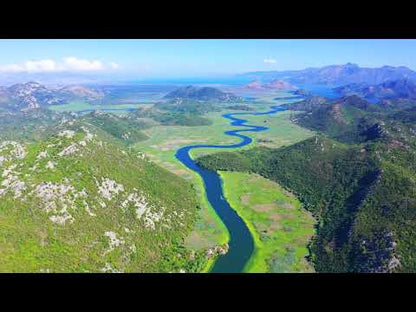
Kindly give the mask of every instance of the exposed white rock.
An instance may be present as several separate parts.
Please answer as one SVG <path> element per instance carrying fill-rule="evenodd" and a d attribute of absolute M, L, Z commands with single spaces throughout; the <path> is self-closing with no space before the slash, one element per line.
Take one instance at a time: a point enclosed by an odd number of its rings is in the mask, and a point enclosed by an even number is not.
<path fill-rule="evenodd" d="M 98 187 L 98 193 L 103 197 L 108 200 L 110 200 L 115 196 L 124 191 L 124 185 L 120 184 L 113 180 L 111 180 L 107 178 L 102 178 L 102 182 L 100 184 L 97 180 L 96 183 Z"/>
<path fill-rule="evenodd" d="M 161 221 L 164 216 L 165 209 L 164 207 L 160 207 L 157 209 L 148 202 L 147 197 L 136 189 L 134 189 L 134 192 L 129 194 L 124 201 L 121 202 L 122 208 L 125 212 L 127 208 L 131 206 L 135 208 L 136 216 L 137 219 L 143 219 L 145 227 L 149 229 L 155 230 L 156 224 Z M 166 221 L 169 219 L 170 223 L 170 218 L 166 218 L 162 221 Z M 166 227 L 163 223 L 162 225 Z"/>
<path fill-rule="evenodd" d="M 137 158 L 144 160 L 146 157 L 146 155 L 144 153 L 140 152 L 137 153 Z"/>
<path fill-rule="evenodd" d="M 86 146 L 88 142 L 92 140 L 94 136 L 86 127 L 82 127 L 83 130 L 86 134 L 84 138 L 82 139 L 84 140 L 79 141 L 78 144 L 85 147 Z"/>
<path fill-rule="evenodd" d="M 56 162 L 50 161 L 49 160 L 45 167 L 48 169 L 54 169 L 56 166 L 57 165 Z"/>
<path fill-rule="evenodd" d="M 77 145 L 73 143 L 74 144 L 72 144 L 63 150 L 59 153 L 58 152 L 58 156 L 63 156 L 72 154 L 78 151 L 78 149 Z"/>
<path fill-rule="evenodd" d="M 85 198 L 87 195 L 84 189 L 79 192 L 70 184 L 68 179 L 66 179 L 66 184 L 49 182 L 43 182 L 35 186 L 33 191 L 29 193 L 40 200 L 41 204 L 40 208 L 46 212 L 52 214 L 49 218 L 52 222 L 63 225 L 67 222 L 72 222 L 75 220 L 69 211 L 77 208 L 75 200 L 78 198 Z M 88 204 L 84 201 L 84 207 Z M 89 207 L 85 208 L 89 210 Z M 90 215 L 94 215 L 91 212 Z"/>
<path fill-rule="evenodd" d="M 59 138 L 60 137 L 64 137 L 70 139 L 74 137 L 75 133 L 74 131 L 70 130 L 65 130 L 58 133 Z"/>
<path fill-rule="evenodd" d="M 52 222 L 57 223 L 61 225 L 63 225 L 67 222 L 65 221 L 73 222 L 74 220 L 74 219 L 69 213 L 65 212 L 61 215 L 54 215 L 49 218 Z"/>
<path fill-rule="evenodd" d="M 104 236 L 106 236 L 110 239 L 109 244 L 109 249 L 107 249 L 106 253 L 111 252 L 115 248 L 125 244 L 123 237 L 120 237 L 120 239 L 117 238 L 117 233 L 116 233 L 112 231 L 106 231 L 104 234 Z"/>
<path fill-rule="evenodd" d="M 84 207 L 86 211 L 90 216 L 94 217 L 97 215 L 95 214 L 93 212 L 92 213 L 89 206 L 87 202 L 84 200 L 83 203 Z"/>
<path fill-rule="evenodd" d="M 7 167 L 3 172 L 1 177 L 5 178 L 0 185 L 4 188 L 0 188 L 0 195 L 6 194 L 6 193 L 10 191 L 14 194 L 14 199 L 19 198 L 22 196 L 22 192 L 26 189 L 25 183 L 23 181 L 19 180 L 18 176 L 21 174 L 15 170 L 17 166 L 16 164 Z"/>
<path fill-rule="evenodd" d="M 65 196 L 69 193 L 75 192 L 74 186 L 62 184 L 57 184 L 50 182 L 44 182 L 39 184 L 35 187 L 35 196 L 40 199 L 44 203 L 43 209 L 48 212 L 53 210 L 54 212 L 57 208 L 57 202 L 60 204 L 68 203 L 72 205 L 74 200 L 69 196 Z"/>
<path fill-rule="evenodd" d="M 23 146 L 20 144 L 14 141 L 5 141 L 0 144 L 0 154 L 5 152 L 9 155 L 3 155 L 1 163 L 14 159 L 24 159 L 27 154 Z"/>
<path fill-rule="evenodd" d="M 148 211 L 145 216 L 145 221 L 144 219 L 145 225 L 145 226 L 152 229 L 153 230 L 155 230 L 155 222 L 159 222 L 162 219 L 163 215 L 163 211 L 158 212 L 154 212 Z"/>
<path fill-rule="evenodd" d="M 107 272 L 114 273 L 121 273 L 124 271 L 118 271 L 120 270 L 113 269 L 109 263 L 106 263 L 105 267 L 100 270 L 105 273 Z"/>
<path fill-rule="evenodd" d="M 129 249 L 131 252 L 131 253 L 135 253 L 137 250 L 135 245 L 134 244 L 130 246 Z"/>
<path fill-rule="evenodd" d="M 136 209 L 136 215 L 137 219 L 140 219 L 144 213 L 146 213 L 150 208 L 146 198 L 144 195 L 141 195 L 136 192 L 132 193 L 131 193 L 126 197 L 128 198 L 121 203 L 121 204 L 123 208 L 125 208 L 130 204 L 132 204 Z"/>
<path fill-rule="evenodd" d="M 43 158 L 46 158 L 47 156 L 47 151 L 43 151 L 41 152 L 37 155 L 36 159 L 39 160 Z"/>

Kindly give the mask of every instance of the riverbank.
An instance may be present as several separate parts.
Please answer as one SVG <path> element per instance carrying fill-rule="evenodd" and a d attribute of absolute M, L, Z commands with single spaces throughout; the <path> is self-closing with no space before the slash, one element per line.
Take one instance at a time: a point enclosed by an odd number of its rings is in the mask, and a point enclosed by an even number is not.
<path fill-rule="evenodd" d="M 298 273 L 305 272 L 314 272 L 313 267 L 304 259 L 308 254 L 307 244 L 314 233 L 314 227 L 315 221 L 309 213 L 304 209 L 297 198 L 274 182 L 255 174 L 221 171 L 219 173 L 223 181 L 224 194 L 230 204 L 244 221 L 253 237 L 255 245 L 254 253 L 244 268 L 244 272 L 257 273 L 265 273 L 272 272 L 285 273 L 294 272 Z"/>

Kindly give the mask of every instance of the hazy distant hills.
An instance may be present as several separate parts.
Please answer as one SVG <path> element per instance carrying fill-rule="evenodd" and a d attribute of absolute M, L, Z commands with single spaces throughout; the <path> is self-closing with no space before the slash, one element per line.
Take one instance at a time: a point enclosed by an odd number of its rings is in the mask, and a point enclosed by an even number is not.
<path fill-rule="evenodd" d="M 358 83 L 364 83 L 368 85 L 375 85 L 380 84 L 389 80 L 397 80 L 407 78 L 412 80 L 416 79 L 416 72 L 404 66 L 397 67 L 385 66 L 378 68 L 369 68 L 361 67 L 355 64 L 348 63 L 344 65 L 332 65 L 319 68 L 308 68 L 303 70 L 285 71 L 263 71 L 246 73 L 242 75 L 248 78 L 265 82 L 269 82 L 275 79 L 284 79 L 293 84 L 320 84 L 337 86 Z"/>
<path fill-rule="evenodd" d="M 407 78 L 402 79 L 394 80 L 387 81 L 377 85 L 355 84 L 351 84 L 335 88 L 334 91 L 343 96 L 355 94 L 361 97 L 369 99 L 397 99 L 401 98 L 412 99 L 416 99 L 416 86 L 415 82 Z"/>
<path fill-rule="evenodd" d="M 169 93 L 164 97 L 167 99 L 189 99 L 201 101 L 215 101 L 224 102 L 239 101 L 243 99 L 231 93 L 224 92 L 216 88 L 210 87 L 196 87 L 189 85 L 191 86 L 181 87 Z"/>
<path fill-rule="evenodd" d="M 87 100 L 91 101 L 101 99 L 104 95 L 103 93 L 88 87 L 75 85 L 58 88 L 49 88 L 36 82 L 29 82 L 25 83 L 21 83 L 13 85 L 9 87 L 0 87 L 0 107 L 13 110 L 28 110 L 55 104 L 63 104 L 73 100 Z"/>
<path fill-rule="evenodd" d="M 270 82 L 266 83 L 261 82 L 263 81 L 256 80 L 252 81 L 244 86 L 246 89 L 257 90 L 269 90 L 284 91 L 288 90 L 289 91 L 293 91 L 298 89 L 294 86 L 288 82 L 280 79 L 275 79 Z"/>

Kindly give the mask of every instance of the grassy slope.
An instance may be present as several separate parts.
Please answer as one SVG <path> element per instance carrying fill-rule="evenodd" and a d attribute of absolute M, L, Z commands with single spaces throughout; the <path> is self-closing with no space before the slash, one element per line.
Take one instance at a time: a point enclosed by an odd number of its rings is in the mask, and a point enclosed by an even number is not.
<path fill-rule="evenodd" d="M 181 247 L 183 240 L 189 233 L 195 218 L 197 204 L 190 184 L 161 168 L 119 148 L 110 142 L 112 138 L 106 138 L 104 133 L 81 149 L 81 153 L 60 157 L 57 153 L 72 142 L 83 139 L 84 134 L 78 132 L 72 139 L 53 137 L 47 140 L 26 145 L 27 156 L 21 160 L 14 159 L 4 162 L 0 170 L 3 175 L 9 165 L 16 164 L 17 176 L 26 183 L 28 190 L 22 193 L 29 198 L 25 200 L 13 198 L 13 193 L 7 192 L 0 196 L 0 272 L 37 272 L 41 271 L 60 272 L 98 272 L 108 263 L 113 269 L 128 272 L 163 272 L 184 270 L 189 271 L 200 271 L 203 264 L 201 256 L 197 254 L 194 261 L 188 261 L 190 250 Z M 58 184 L 73 185 L 78 193 L 84 188 L 88 194 L 86 200 L 95 216 L 91 216 L 80 199 L 75 200 L 75 207 L 71 204 L 68 209 L 75 220 L 71 223 L 67 222 L 63 225 L 54 223 L 49 220 L 51 214 L 41 209 L 42 205 L 29 191 L 40 183 L 49 181 Z M 135 188 L 145 193 L 148 200 L 155 208 L 166 207 L 165 216 L 175 211 L 184 215 L 185 219 L 176 219 L 169 229 L 156 225 L 156 230 L 150 230 L 145 227 L 142 220 L 136 220 L 133 208 L 124 213 L 120 202 Z M 125 192 L 114 199 L 105 202 L 107 207 L 101 207 L 98 200 L 97 186 L 93 176 L 99 180 L 105 177 L 124 185 Z M 125 243 L 108 253 L 109 239 L 103 234 L 107 231 L 114 231 L 118 238 L 122 237 Z M 47 161 L 56 161 L 55 169 L 45 168 Z M 43 159 L 36 159 L 40 152 L 48 150 L 48 156 Z M 5 149 L 1 154 L 7 156 L 10 149 Z M 99 144 L 99 140 L 104 140 L 104 145 Z M 62 196 L 56 199 L 58 203 Z M 163 181 L 162 188 L 159 181 Z"/>
<path fill-rule="evenodd" d="M 244 271 L 260 273 L 265 272 L 312 272 L 313 268 L 307 262 L 304 257 L 308 255 L 307 245 L 314 231 L 314 218 L 303 209 L 298 199 L 283 189 L 276 183 L 254 174 L 221 171 L 220 175 L 224 183 L 225 195 L 232 206 L 244 220 L 248 226 L 254 238 L 255 244 L 255 251 Z"/>

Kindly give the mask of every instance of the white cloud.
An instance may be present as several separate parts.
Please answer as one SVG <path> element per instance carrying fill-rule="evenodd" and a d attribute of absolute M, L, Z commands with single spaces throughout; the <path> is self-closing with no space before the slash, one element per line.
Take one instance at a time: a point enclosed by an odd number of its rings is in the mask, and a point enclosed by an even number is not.
<path fill-rule="evenodd" d="M 67 57 L 63 59 L 64 67 L 68 70 L 90 71 L 93 70 L 100 70 L 104 69 L 104 66 L 101 61 L 95 60 L 79 59 L 75 57 Z"/>
<path fill-rule="evenodd" d="M 24 64 L 23 68 L 30 72 L 36 72 L 49 71 L 53 71 L 57 69 L 57 65 L 55 61 L 47 59 L 43 60 L 37 61 L 28 61 Z"/>
<path fill-rule="evenodd" d="M 65 57 L 59 62 L 50 59 L 36 60 L 30 60 L 23 63 L 17 64 L 8 64 L 0 65 L 0 72 L 45 72 L 68 71 L 96 71 L 108 69 L 118 69 L 119 65 L 113 62 L 106 64 L 98 60 L 94 60 L 82 59 L 74 57 Z"/>
<path fill-rule="evenodd" d="M 265 64 L 266 63 L 271 64 L 275 64 L 278 62 L 274 59 L 270 58 L 267 58 L 263 60 Z"/>
<path fill-rule="evenodd" d="M 120 68 L 119 64 L 118 64 L 114 62 L 110 62 L 109 64 L 112 69 L 119 69 Z"/>
<path fill-rule="evenodd" d="M 24 70 L 25 69 L 21 66 L 16 64 L 8 64 L 4 65 L 0 65 L 0 72 L 19 72 Z"/>

